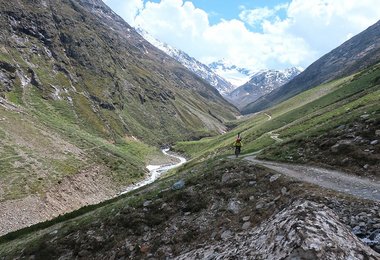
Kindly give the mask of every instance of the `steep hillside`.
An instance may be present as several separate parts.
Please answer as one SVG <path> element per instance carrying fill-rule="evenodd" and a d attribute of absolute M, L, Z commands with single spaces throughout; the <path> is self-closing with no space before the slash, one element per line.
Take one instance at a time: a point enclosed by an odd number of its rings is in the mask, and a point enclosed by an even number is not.
<path fill-rule="evenodd" d="M 96 203 L 113 196 L 124 187 L 144 177 L 148 173 L 144 166 L 153 159 L 160 158 L 158 147 L 177 141 L 207 136 L 224 131 L 226 121 L 234 118 L 238 111 L 224 100 L 216 90 L 177 62 L 147 42 L 100 0 L 60 0 L 10 1 L 0 0 L 0 7 L 0 147 L 0 191 L 1 233 L 44 220 L 88 204 Z"/>
<path fill-rule="evenodd" d="M 226 96 L 228 100 L 240 109 L 241 109 L 251 102 L 253 102 L 262 96 L 269 93 L 283 85 L 291 80 L 301 72 L 298 68 L 293 67 L 293 68 L 282 70 L 284 71 L 268 70 L 263 70 L 253 74 L 248 82 L 231 92 Z"/>
<path fill-rule="evenodd" d="M 312 64 L 299 75 L 289 82 L 276 90 L 248 105 L 241 110 L 245 114 L 257 112 L 273 106 L 301 92 L 326 82 L 346 76 L 350 75 L 365 68 L 380 62 L 380 21 L 364 31 L 350 39 L 338 47 L 322 57 Z"/>
<path fill-rule="evenodd" d="M 189 56 L 188 54 L 165 43 L 161 42 L 153 37 L 147 32 L 139 28 L 138 27 L 137 32 L 145 38 L 148 41 L 155 46 L 179 62 L 191 71 L 206 81 L 218 90 L 220 94 L 225 95 L 230 92 L 235 88 L 232 84 L 220 76 L 218 75 L 207 66 L 194 58 Z"/>
<path fill-rule="evenodd" d="M 46 3 L 46 1 L 10 3 L 3 0 L 1 4 L 3 30 L 2 53 L 2 67 L 3 73 L 2 95 L 9 100 L 22 104 L 22 93 L 30 88 L 46 100 L 58 100 L 67 107 L 77 110 L 80 105 L 84 111 L 75 111 L 79 117 L 83 114 L 89 124 L 97 125 L 97 132 L 109 137 L 130 133 L 150 143 L 163 143 L 182 138 L 191 138 L 208 131 L 220 132 L 223 128 L 222 121 L 233 118 L 234 110 L 216 91 L 203 81 L 187 71 L 179 64 L 148 43 L 127 24 L 100 1 L 68 0 Z"/>

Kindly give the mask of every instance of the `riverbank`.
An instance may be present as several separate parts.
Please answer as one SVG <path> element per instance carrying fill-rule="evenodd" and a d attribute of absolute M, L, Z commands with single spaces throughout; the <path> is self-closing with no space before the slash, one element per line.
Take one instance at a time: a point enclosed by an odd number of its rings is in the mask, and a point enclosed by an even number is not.
<path fill-rule="evenodd" d="M 118 194 L 118 196 L 125 194 L 136 189 L 140 188 L 153 182 L 159 178 L 162 174 L 170 170 L 180 166 L 188 161 L 185 158 L 173 153 L 169 153 L 170 148 L 169 150 L 168 148 L 162 150 L 163 154 L 172 158 L 176 159 L 177 163 L 172 164 L 154 165 L 147 165 L 146 167 L 149 171 L 150 173 L 147 178 L 139 182 L 128 187 L 123 191 Z"/>

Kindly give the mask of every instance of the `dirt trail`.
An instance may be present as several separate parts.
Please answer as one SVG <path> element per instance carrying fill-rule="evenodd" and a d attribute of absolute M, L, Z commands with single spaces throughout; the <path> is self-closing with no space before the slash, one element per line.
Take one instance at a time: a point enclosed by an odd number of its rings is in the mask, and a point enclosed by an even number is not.
<path fill-rule="evenodd" d="M 325 188 L 353 195 L 362 198 L 376 201 L 380 201 L 380 182 L 373 180 L 356 176 L 349 175 L 345 173 L 337 171 L 314 167 L 313 166 L 297 165 L 259 160 L 252 156 L 247 156 L 243 159 L 259 165 L 262 165 L 278 172 L 279 173 L 295 178 L 302 181 L 318 185 Z"/>

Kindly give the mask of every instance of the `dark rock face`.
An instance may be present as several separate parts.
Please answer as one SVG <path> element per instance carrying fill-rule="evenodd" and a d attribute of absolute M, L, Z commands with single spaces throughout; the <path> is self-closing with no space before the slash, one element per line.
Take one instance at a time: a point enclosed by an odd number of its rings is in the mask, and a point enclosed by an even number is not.
<path fill-rule="evenodd" d="M 253 229 L 249 232 L 243 232 L 229 237 L 227 241 L 191 251 L 185 254 L 180 255 L 175 259 L 192 259 L 196 258 L 207 259 L 228 259 L 232 258 L 245 259 L 374 259 L 379 259 L 380 255 L 364 245 L 346 226 L 341 223 L 336 215 L 328 208 L 322 205 L 307 201 L 296 201 L 291 205 L 272 217 L 261 225 Z"/>
<path fill-rule="evenodd" d="M 380 60 L 380 20 L 363 32 L 355 36 L 313 63 L 307 69 L 292 80 L 278 89 L 248 105 L 243 109 L 243 113 L 253 113 L 275 105 L 301 92 L 326 82 L 346 76 L 350 75 L 372 65 L 377 64 Z"/>

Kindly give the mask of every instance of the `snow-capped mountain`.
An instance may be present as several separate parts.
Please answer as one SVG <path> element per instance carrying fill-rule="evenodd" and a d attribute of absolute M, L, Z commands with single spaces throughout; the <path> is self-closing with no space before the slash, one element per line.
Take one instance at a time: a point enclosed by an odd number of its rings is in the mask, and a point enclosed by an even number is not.
<path fill-rule="evenodd" d="M 225 60 L 219 60 L 219 61 L 211 63 L 207 66 L 210 68 L 217 74 L 221 76 L 226 79 L 233 84 L 236 88 L 246 83 L 254 73 L 254 72 L 248 69 L 244 68 L 237 67 L 237 66 Z"/>
<path fill-rule="evenodd" d="M 292 79 L 300 73 L 301 69 L 294 67 L 280 71 L 276 70 L 262 70 L 253 74 L 248 82 L 234 90 L 226 96 L 229 101 L 239 108 L 241 108 L 254 101 L 264 95 L 269 93 L 275 89 L 283 85 Z"/>
<path fill-rule="evenodd" d="M 140 28 L 137 28 L 136 31 L 149 42 L 156 47 L 161 50 L 179 62 L 191 71 L 200 77 L 205 80 L 211 85 L 217 89 L 222 95 L 226 95 L 230 92 L 236 88 L 236 87 L 213 71 L 206 65 L 197 60 L 186 53 L 156 39 L 151 35 L 147 32 Z"/>

